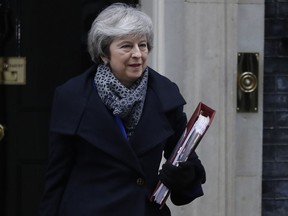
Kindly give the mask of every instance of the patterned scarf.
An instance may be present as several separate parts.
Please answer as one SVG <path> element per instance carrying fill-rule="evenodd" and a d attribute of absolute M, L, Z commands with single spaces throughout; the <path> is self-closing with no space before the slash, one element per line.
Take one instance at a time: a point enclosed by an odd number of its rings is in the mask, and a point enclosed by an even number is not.
<path fill-rule="evenodd" d="M 114 115 L 120 117 L 124 124 L 126 131 L 128 139 L 132 136 L 139 121 L 141 116 L 146 94 L 148 77 L 148 68 L 146 68 L 141 77 L 129 88 L 128 88 L 121 84 L 119 80 L 114 76 L 109 67 L 103 64 L 100 64 L 95 75 L 94 81 L 96 85 L 99 95 L 104 104 L 112 111 Z"/>

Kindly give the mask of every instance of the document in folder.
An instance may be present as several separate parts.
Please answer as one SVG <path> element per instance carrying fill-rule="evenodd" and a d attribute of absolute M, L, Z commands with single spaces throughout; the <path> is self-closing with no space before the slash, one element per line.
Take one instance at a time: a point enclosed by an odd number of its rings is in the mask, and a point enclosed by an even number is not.
<path fill-rule="evenodd" d="M 206 105 L 200 102 L 191 117 L 187 124 L 185 129 L 174 150 L 169 159 L 173 165 L 178 166 L 178 163 L 181 162 L 186 161 L 191 153 L 194 152 L 210 125 L 213 120 L 216 111 L 212 109 Z M 156 188 L 151 197 L 151 201 L 154 201 L 162 206 L 164 205 L 170 193 L 169 189 L 160 181 L 159 181 Z"/>

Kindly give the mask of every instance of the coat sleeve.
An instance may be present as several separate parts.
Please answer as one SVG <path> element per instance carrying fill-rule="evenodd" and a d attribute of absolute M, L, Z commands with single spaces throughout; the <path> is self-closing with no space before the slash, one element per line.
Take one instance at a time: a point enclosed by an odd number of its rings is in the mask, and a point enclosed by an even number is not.
<path fill-rule="evenodd" d="M 44 193 L 39 208 L 39 216 L 60 216 L 58 212 L 64 191 L 72 169 L 75 162 L 75 143 L 79 140 L 75 134 L 85 106 L 86 106 L 87 99 L 92 91 L 93 87 L 93 78 L 97 64 L 85 72 L 77 77 L 73 78 L 57 88 L 55 91 L 51 115 L 49 145 L 48 165 L 47 166 Z"/>
<path fill-rule="evenodd" d="M 72 136 L 63 135 L 51 131 L 50 137 L 49 156 L 47 169 L 45 182 L 44 193 L 40 205 L 39 212 L 39 216 L 58 216 L 59 207 L 62 198 L 63 192 L 67 183 L 74 161 L 74 154 L 73 141 Z"/>
<path fill-rule="evenodd" d="M 72 101 L 67 99 L 67 92 L 63 91 L 56 90 L 53 103 L 51 117 L 49 140 L 49 151 L 47 167 L 45 179 L 45 183 L 43 196 L 39 208 L 39 216 L 58 216 L 59 208 L 63 193 L 69 177 L 75 158 L 75 151 L 74 147 L 75 137 L 73 134 L 75 129 L 73 129 L 75 123 L 73 123 L 74 119 L 72 111 L 66 107 L 73 107 L 68 102 Z M 68 118 L 68 112 L 72 117 Z"/>

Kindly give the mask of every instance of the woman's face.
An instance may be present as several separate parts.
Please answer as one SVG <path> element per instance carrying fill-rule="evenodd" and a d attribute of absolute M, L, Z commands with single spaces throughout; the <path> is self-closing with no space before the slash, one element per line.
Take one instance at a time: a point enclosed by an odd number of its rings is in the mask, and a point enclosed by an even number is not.
<path fill-rule="evenodd" d="M 140 77 L 147 66 L 147 61 L 149 50 L 148 52 L 147 41 L 146 36 L 140 37 L 127 36 L 127 37 L 115 39 L 110 46 L 110 57 L 109 62 L 112 72 L 115 76 L 124 86 L 129 87 Z"/>

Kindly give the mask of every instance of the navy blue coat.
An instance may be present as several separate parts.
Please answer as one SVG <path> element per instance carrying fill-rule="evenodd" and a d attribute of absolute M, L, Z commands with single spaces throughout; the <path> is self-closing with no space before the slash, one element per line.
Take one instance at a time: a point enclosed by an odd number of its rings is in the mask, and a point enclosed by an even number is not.
<path fill-rule="evenodd" d="M 166 78 L 149 68 L 148 88 L 142 116 L 134 134 L 128 142 L 124 137 L 116 123 L 111 113 L 102 102 L 93 81 L 97 65 L 95 65 L 86 72 L 70 80 L 56 89 L 52 112 L 50 135 L 50 143 L 49 160 L 46 178 L 45 190 L 39 212 L 39 216 L 155 216 L 169 216 L 170 212 L 167 206 L 159 211 L 159 205 L 148 200 L 158 181 L 158 171 L 163 152 L 168 156 L 171 152 L 183 130 L 187 121 L 186 116 L 183 112 L 184 99 L 180 94 L 177 86 Z M 201 193 L 191 197 L 189 202 L 202 194 L 202 188 L 200 188 Z"/>

